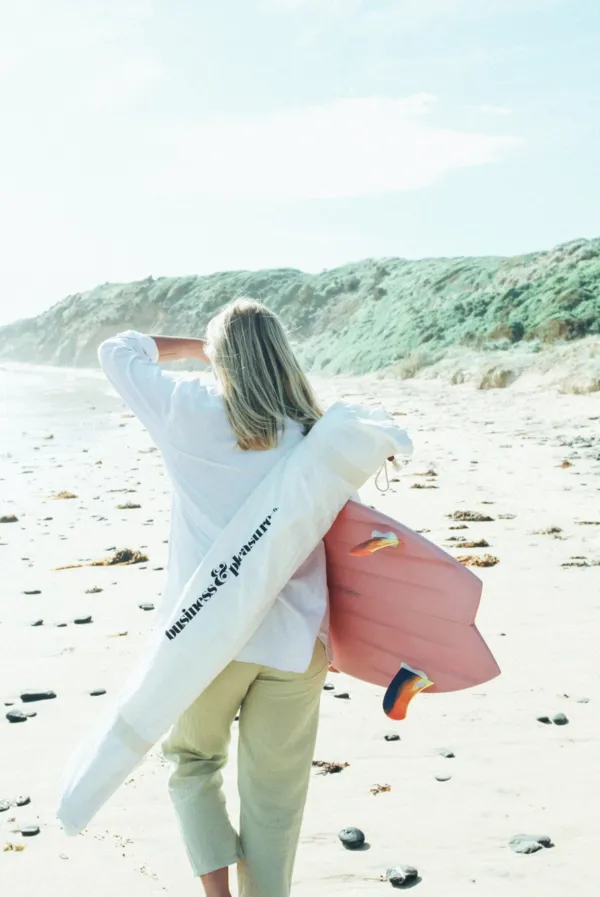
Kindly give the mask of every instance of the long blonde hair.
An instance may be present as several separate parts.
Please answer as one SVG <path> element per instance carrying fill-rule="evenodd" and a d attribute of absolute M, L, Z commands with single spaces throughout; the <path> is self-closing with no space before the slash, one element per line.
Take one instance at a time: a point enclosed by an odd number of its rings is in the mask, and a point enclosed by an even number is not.
<path fill-rule="evenodd" d="M 264 305 L 249 299 L 239 298 L 230 303 L 209 322 L 207 330 L 207 353 L 222 387 L 226 412 L 239 446 L 243 450 L 265 450 L 275 447 L 289 419 L 301 424 L 306 435 L 322 414 L 318 401 L 294 354 L 279 317 Z"/>

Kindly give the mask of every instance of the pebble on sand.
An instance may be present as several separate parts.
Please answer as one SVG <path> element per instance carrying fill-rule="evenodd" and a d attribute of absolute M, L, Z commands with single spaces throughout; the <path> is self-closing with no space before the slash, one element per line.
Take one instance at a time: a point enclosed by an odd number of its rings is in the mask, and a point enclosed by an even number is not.
<path fill-rule="evenodd" d="M 100 688 L 96 689 L 94 689 L 89 692 L 90 697 L 91 696 L 101 696 L 106 694 L 106 689 Z"/>
<path fill-rule="evenodd" d="M 75 499 L 79 497 L 75 494 L 66 490 L 62 490 L 57 493 L 49 497 L 53 500 L 66 500 Z"/>
<path fill-rule="evenodd" d="M 13 802 L 16 807 L 21 807 L 29 805 L 31 802 L 31 797 L 24 795 L 22 796 L 18 796 Z"/>
<path fill-rule="evenodd" d="M 569 721 L 567 717 L 564 713 L 560 712 L 552 716 L 552 721 L 555 725 L 560 726 L 568 725 Z"/>
<path fill-rule="evenodd" d="M 8 515 L 4 515 L 0 516 L 0 523 L 11 523 L 18 522 L 18 519 L 16 515 L 12 514 Z"/>
<path fill-rule="evenodd" d="M 349 850 L 357 850 L 364 846 L 365 842 L 365 835 L 360 829 L 353 827 L 348 827 L 339 832 L 338 837 L 345 848 Z"/>
<path fill-rule="evenodd" d="M 94 621 L 91 615 L 86 615 L 88 616 L 83 616 L 74 618 L 73 623 L 79 625 L 83 625 L 90 624 Z"/>
<path fill-rule="evenodd" d="M 19 710 L 11 710 L 6 713 L 6 719 L 11 723 L 19 723 L 27 721 L 28 717 L 25 713 Z"/>
<path fill-rule="evenodd" d="M 419 876 L 418 870 L 414 867 L 407 865 L 401 865 L 391 868 L 386 871 L 386 879 L 394 888 L 400 888 L 412 883 L 416 882 Z"/>
<path fill-rule="evenodd" d="M 443 758 L 450 759 L 454 759 L 455 755 L 453 751 L 446 749 L 442 749 L 439 753 Z"/>
<path fill-rule="evenodd" d="M 130 502 L 126 502 L 121 504 L 117 505 L 117 509 L 122 510 L 127 510 L 140 509 L 142 505 L 135 503 Z"/>
<path fill-rule="evenodd" d="M 328 691 L 334 690 L 335 688 L 335 686 L 333 684 L 329 683 L 325 683 L 323 687 L 323 690 Z"/>
<path fill-rule="evenodd" d="M 143 603 L 137 606 L 144 611 L 150 611 L 154 610 L 154 604 L 150 603 Z"/>
<path fill-rule="evenodd" d="M 510 840 L 509 845 L 514 852 L 521 854 L 529 854 L 537 852 L 544 848 L 549 848 L 553 846 L 552 837 L 545 835 L 535 835 L 517 834 Z"/>
<path fill-rule="evenodd" d="M 101 588 L 95 586 L 85 590 L 85 594 L 97 594 L 102 592 L 104 590 Z"/>
<path fill-rule="evenodd" d="M 41 590 L 35 589 L 33 590 L 24 590 L 23 593 L 25 595 L 38 595 L 42 594 Z"/>
<path fill-rule="evenodd" d="M 29 624 L 33 627 L 39 627 L 43 625 L 43 619 L 37 619 L 33 621 Z"/>
<path fill-rule="evenodd" d="M 0 800 L 0 812 L 4 812 L 9 810 L 11 806 L 11 805 L 8 801 L 4 800 Z"/>
<path fill-rule="evenodd" d="M 33 825 L 29 825 L 21 827 L 20 832 L 23 837 L 30 837 L 38 835 L 40 832 L 39 826 Z"/>
<path fill-rule="evenodd" d="M 389 742 L 398 741 L 400 740 L 400 736 L 396 733 L 389 733 L 384 735 L 384 739 Z"/>
<path fill-rule="evenodd" d="M 350 697 L 349 693 L 345 692 L 340 692 L 336 694 L 335 693 L 334 697 L 340 699 L 350 699 Z"/>
<path fill-rule="evenodd" d="M 55 699 L 57 696 L 53 690 L 27 690 L 22 692 L 20 696 L 22 702 L 25 703 L 35 702 L 44 700 Z"/>

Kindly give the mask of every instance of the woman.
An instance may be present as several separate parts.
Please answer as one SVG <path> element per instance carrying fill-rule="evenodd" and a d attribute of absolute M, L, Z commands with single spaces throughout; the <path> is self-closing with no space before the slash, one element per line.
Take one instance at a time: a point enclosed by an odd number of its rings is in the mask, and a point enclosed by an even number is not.
<path fill-rule="evenodd" d="M 179 719 L 164 743 L 164 753 L 175 766 L 168 785 L 194 874 L 200 877 L 207 897 L 230 897 L 227 867 L 237 863 L 241 897 L 288 897 L 316 739 L 320 696 L 327 669 L 326 642 L 327 593 L 324 548 L 322 542 L 294 575 L 240 655 L 211 684 Z M 151 336 L 129 331 L 102 343 L 98 355 L 105 374 L 160 447 L 172 486 L 170 555 L 163 608 L 179 594 L 215 539 L 271 468 L 301 440 L 322 414 L 316 398 L 291 349 L 278 317 L 262 304 L 240 298 L 226 307 L 208 325 L 207 340 Z M 231 725 L 239 712 L 238 783 L 241 807 L 238 836 L 226 813 L 221 771 L 226 762 Z M 194 358 L 211 363 L 216 378 L 177 376 L 160 368 L 160 362 Z"/>

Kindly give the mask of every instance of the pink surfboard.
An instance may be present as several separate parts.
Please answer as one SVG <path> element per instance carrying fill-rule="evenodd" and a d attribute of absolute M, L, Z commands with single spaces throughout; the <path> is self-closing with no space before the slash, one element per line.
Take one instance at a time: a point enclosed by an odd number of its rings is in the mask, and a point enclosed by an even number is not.
<path fill-rule="evenodd" d="M 429 692 L 451 692 L 482 684 L 498 676 L 501 671 L 474 623 L 483 587 L 479 578 L 436 545 L 384 514 L 360 503 L 349 500 L 325 538 L 330 605 L 330 634 L 333 666 L 341 672 L 388 689 L 384 703 L 385 712 L 394 719 L 404 719 L 407 705 L 413 695 L 424 689 Z"/>

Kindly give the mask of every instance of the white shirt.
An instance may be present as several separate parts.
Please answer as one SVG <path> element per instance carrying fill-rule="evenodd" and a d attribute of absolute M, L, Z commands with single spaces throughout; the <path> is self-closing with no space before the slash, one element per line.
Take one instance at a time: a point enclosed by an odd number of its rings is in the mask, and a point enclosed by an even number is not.
<path fill-rule="evenodd" d="M 152 337 L 133 331 L 127 331 L 102 343 L 98 351 L 99 362 L 107 378 L 145 427 L 161 452 L 172 486 L 171 525 L 167 579 L 163 599 L 163 608 L 176 599 L 212 544 L 271 468 L 303 438 L 300 425 L 289 420 L 278 445 L 271 450 L 245 451 L 239 448 L 226 414 L 218 382 L 213 378 L 200 375 L 186 378 L 165 370 L 157 363 L 158 349 Z M 309 667 L 317 637 L 327 642 L 327 588 L 324 546 L 321 542 L 278 596 L 267 616 L 236 659 L 288 671 L 303 672 Z"/>

